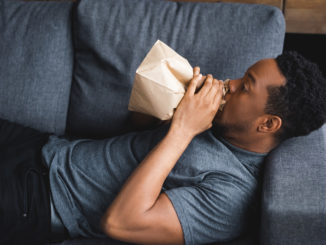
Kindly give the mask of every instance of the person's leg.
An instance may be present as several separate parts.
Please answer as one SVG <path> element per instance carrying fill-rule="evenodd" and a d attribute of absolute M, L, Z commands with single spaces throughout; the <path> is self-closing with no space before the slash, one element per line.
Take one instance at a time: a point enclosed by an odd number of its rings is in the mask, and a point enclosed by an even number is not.
<path fill-rule="evenodd" d="M 49 194 L 48 171 L 46 167 L 42 164 L 40 155 L 40 161 L 25 161 L 21 162 L 5 161 L 0 161 L 0 244 L 4 245 L 7 244 L 45 244 L 49 241 L 50 229 L 50 209 Z"/>

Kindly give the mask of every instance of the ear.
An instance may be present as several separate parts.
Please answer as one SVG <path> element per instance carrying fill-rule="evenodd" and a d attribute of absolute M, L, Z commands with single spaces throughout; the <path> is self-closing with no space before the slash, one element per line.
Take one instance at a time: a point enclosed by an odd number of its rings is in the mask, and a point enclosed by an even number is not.
<path fill-rule="evenodd" d="M 258 132 L 267 133 L 275 133 L 281 128 L 282 124 L 282 120 L 280 117 L 273 115 L 264 115 L 261 119 L 258 125 L 257 130 Z"/>

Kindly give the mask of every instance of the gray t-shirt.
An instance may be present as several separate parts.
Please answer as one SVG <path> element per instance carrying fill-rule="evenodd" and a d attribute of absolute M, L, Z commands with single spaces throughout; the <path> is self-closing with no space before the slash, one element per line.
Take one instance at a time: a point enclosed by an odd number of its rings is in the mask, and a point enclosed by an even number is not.
<path fill-rule="evenodd" d="M 238 236 L 245 230 L 248 220 L 255 210 L 253 209 L 257 194 L 260 171 L 265 154 L 259 154 L 243 150 L 233 146 L 224 140 L 216 138 L 210 129 L 195 137 L 168 176 L 162 188 L 172 202 L 181 224 L 186 245 L 229 240 Z M 70 235 L 74 237 L 80 236 L 91 237 L 105 237 L 100 228 L 100 219 L 113 200 L 128 177 L 154 146 L 163 138 L 167 131 L 168 124 L 155 130 L 132 133 L 104 140 L 77 140 L 71 141 L 51 135 L 48 143 L 42 149 L 44 159 L 49 167 L 50 187 L 54 205 Z"/>

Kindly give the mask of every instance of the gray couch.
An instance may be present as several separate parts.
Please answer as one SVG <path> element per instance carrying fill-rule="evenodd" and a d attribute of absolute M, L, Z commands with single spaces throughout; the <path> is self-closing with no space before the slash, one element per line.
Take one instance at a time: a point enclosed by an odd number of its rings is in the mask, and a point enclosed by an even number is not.
<path fill-rule="evenodd" d="M 135 70 L 156 40 L 160 39 L 188 59 L 193 66 L 199 65 L 204 73 L 211 73 L 220 79 L 240 77 L 250 65 L 263 58 L 274 57 L 282 52 L 285 29 L 284 19 L 280 10 L 270 6 L 220 3 L 181 3 L 158 0 L 83 0 L 74 3 L 65 1 L 55 2 L 27 2 L 11 0 L 0 0 L 0 117 L 44 131 L 78 137 L 105 138 L 130 131 L 128 105 Z M 295 244 L 326 244 L 326 238 L 326 170 L 326 126 L 307 136 L 295 138 L 285 142 L 270 154 L 266 160 L 262 181 L 260 215 L 257 225 L 236 240 L 217 244 L 240 245 L 261 243 L 270 245 Z M 117 241 L 86 239 L 81 239 L 63 241 L 63 244 L 122 244 Z"/>

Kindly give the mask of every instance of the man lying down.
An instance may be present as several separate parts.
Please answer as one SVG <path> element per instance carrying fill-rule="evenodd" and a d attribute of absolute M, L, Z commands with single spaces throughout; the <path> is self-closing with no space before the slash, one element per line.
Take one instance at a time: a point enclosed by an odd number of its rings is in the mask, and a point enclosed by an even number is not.
<path fill-rule="evenodd" d="M 326 82 L 317 66 L 295 53 L 284 53 L 276 58 L 261 60 L 250 67 L 242 78 L 229 81 L 229 93 L 222 98 L 223 84 L 211 75 L 201 76 L 199 67 L 194 67 L 194 76 L 170 123 L 155 129 L 132 133 L 104 140 L 68 140 L 63 137 L 52 136 L 2 120 L 0 122 L 0 154 L 1 244 L 42 244 L 50 240 L 80 237 L 111 237 L 118 240 L 142 244 L 199 244 L 232 240 L 245 232 L 251 218 L 258 212 L 256 208 L 259 180 L 264 157 L 285 139 L 306 134 L 322 126 L 326 119 Z M 223 111 L 217 111 L 223 98 L 226 102 Z"/>

